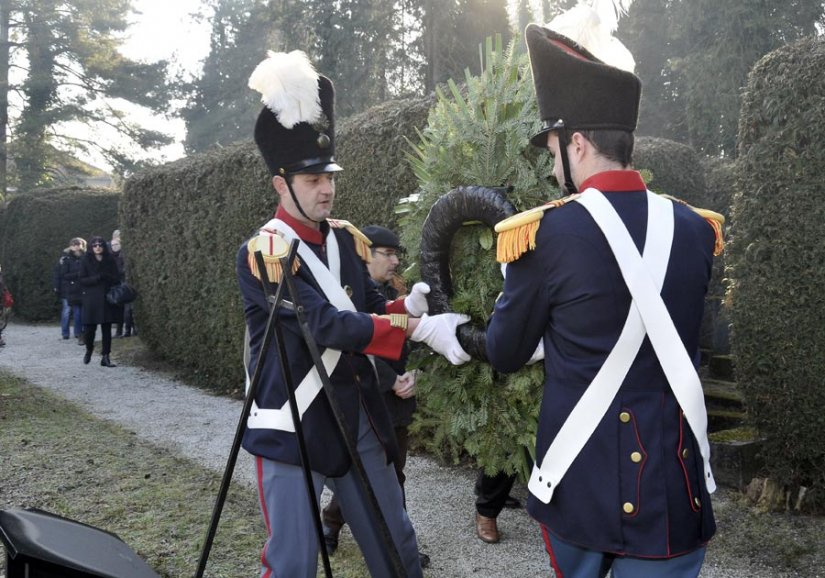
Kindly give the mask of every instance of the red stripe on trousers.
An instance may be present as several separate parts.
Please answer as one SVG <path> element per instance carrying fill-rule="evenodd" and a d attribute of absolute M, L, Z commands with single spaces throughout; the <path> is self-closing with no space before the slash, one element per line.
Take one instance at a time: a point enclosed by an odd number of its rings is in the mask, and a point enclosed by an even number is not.
<path fill-rule="evenodd" d="M 551 566 L 555 573 L 557 578 L 564 578 L 563 574 L 559 566 L 551 545 L 549 535 L 545 526 L 540 524 L 543 539 L 545 543 L 546 549 L 550 558 Z"/>

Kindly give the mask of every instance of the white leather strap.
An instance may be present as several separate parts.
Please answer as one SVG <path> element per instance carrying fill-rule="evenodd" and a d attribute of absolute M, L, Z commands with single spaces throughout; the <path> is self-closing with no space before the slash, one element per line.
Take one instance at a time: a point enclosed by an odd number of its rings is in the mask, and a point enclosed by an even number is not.
<path fill-rule="evenodd" d="M 597 374 L 567 418 L 540 462 L 535 463 L 528 485 L 529 491 L 544 503 L 549 503 L 557 486 L 604 416 L 617 393 L 639 351 L 645 336 L 645 327 L 639 312 L 633 301 L 619 339 Z M 657 287 L 661 288 L 666 273 L 673 236 L 673 214 L 670 202 L 648 192 L 648 224 L 645 243 L 644 262 L 654 276 Z"/>
<path fill-rule="evenodd" d="M 327 299 L 339 310 L 355 311 L 355 306 L 341 286 L 340 275 L 340 252 L 336 236 L 331 228 L 326 239 L 329 269 L 298 236 L 292 228 L 280 219 L 272 219 L 264 226 L 262 233 L 279 230 L 290 243 L 294 238 L 299 240 L 298 253 L 304 265 L 309 268 Z M 273 429 L 294 432 L 295 428 L 288 401 L 277 409 L 261 409 L 254 401 L 246 425 L 251 429 Z M 317 369 L 314 365 L 301 381 L 295 391 L 299 414 L 301 418 L 323 388 L 322 382 Z M 321 358 L 328 376 L 332 374 L 341 356 L 341 351 L 328 348 L 323 351 Z"/>
<path fill-rule="evenodd" d="M 671 388 L 697 441 L 703 460 L 706 487 L 709 493 L 714 493 L 716 486 L 710 464 L 710 448 L 707 436 L 707 416 L 704 400 L 704 395 L 699 376 L 664 303 L 620 218 L 604 195 L 593 189 L 596 195 L 583 195 L 578 201 L 585 206 L 603 230 L 615 254 L 624 278 L 642 317 L 649 337 Z"/>

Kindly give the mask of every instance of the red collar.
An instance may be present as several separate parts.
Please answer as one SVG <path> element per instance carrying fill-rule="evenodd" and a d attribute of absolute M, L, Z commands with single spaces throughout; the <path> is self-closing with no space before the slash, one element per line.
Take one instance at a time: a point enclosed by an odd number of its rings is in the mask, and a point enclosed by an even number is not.
<path fill-rule="evenodd" d="M 582 192 L 591 187 L 603 192 L 629 192 L 642 191 L 646 190 L 646 186 L 639 172 L 634 170 L 612 170 L 599 173 L 591 176 L 582 183 L 578 190 Z"/>
<path fill-rule="evenodd" d="M 274 216 L 283 221 L 293 229 L 301 240 L 317 245 L 322 245 L 324 241 L 324 236 L 321 230 L 310 227 L 295 218 L 279 205 Z"/>

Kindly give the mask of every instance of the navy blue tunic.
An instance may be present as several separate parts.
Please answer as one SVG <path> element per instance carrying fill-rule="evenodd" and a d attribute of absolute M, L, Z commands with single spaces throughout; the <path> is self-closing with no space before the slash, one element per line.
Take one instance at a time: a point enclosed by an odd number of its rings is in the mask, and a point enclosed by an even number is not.
<path fill-rule="evenodd" d="M 338 404 L 345 416 L 351 439 L 356 439 L 359 406 L 363 405 L 378 436 L 388 453 L 388 461 L 395 459 L 396 447 L 387 411 L 377 387 L 375 370 L 364 352 L 372 342 L 374 335 L 374 319 L 364 312 L 384 314 L 387 302 L 371 282 L 365 264 L 356 252 L 352 235 L 344 229 L 333 229 L 339 245 L 341 265 L 341 285 L 351 289 L 351 299 L 357 311 L 340 311 L 332 305 L 321 291 L 308 266 L 302 264 L 295 279 L 300 300 L 304 308 L 309 328 L 321 351 L 327 347 L 342 350 L 342 355 L 330 378 Z M 325 393 L 321 391 L 304 414 L 302 423 L 307 445 L 311 469 L 327 476 L 341 476 L 349 470 L 351 461 Z M 236 267 L 250 339 L 251 362 L 248 375 L 253 376 L 262 344 L 269 311 L 260 281 L 252 274 L 248 264 L 248 250 L 245 242 L 237 254 Z M 246 429 L 242 446 L 253 455 L 294 465 L 301 465 L 295 433 L 266 429 Z M 258 408 L 279 409 L 288 401 L 276 345 L 274 338 L 263 360 L 264 366 L 256 398 Z M 282 310 L 280 314 L 289 366 L 295 387 L 312 367 L 312 360 L 293 312 Z M 326 263 L 325 245 L 307 242 L 308 246 Z M 322 231 L 325 235 L 329 225 L 323 223 Z"/>
<path fill-rule="evenodd" d="M 647 337 L 605 416 L 558 486 L 549 505 L 529 496 L 528 512 L 560 539 L 592 550 L 643 557 L 671 557 L 694 550 L 709 540 L 716 529 L 711 504 L 703 479 L 703 463 L 693 435 L 670 388 Z M 508 265 L 503 295 L 498 301 L 487 331 L 487 354 L 496 369 L 505 373 L 517 370 L 528 360 L 543 337 L 545 349 L 545 382 L 538 429 L 536 455 L 539 463 L 567 417 L 612 350 L 627 319 L 631 297 L 606 238 L 584 207 L 575 202 L 544 212 L 536 237 L 536 248 Z M 710 277 L 715 236 L 712 227 L 690 208 L 674 202 L 675 238 L 661 295 L 687 351 L 698 364 L 698 346 L 704 299 Z M 647 203 L 643 180 L 634 171 L 611 171 L 587 182 L 604 193 L 622 219 L 640 252 L 643 248 L 647 223 Z"/>

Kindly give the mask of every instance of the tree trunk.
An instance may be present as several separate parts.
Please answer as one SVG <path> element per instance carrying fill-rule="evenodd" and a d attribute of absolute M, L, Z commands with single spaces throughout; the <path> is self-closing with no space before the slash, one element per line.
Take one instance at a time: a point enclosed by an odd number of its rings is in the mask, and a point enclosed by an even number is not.
<path fill-rule="evenodd" d="M 26 14 L 28 37 L 26 44 L 29 60 L 29 74 L 22 88 L 27 101 L 22 112 L 15 140 L 15 160 L 19 176 L 21 190 L 29 190 L 45 185 L 50 154 L 46 132 L 47 128 L 52 122 L 49 117 L 57 89 L 57 82 L 55 78 L 55 57 L 53 53 L 53 38 L 46 19 L 30 14 Z"/>
<path fill-rule="evenodd" d="M 7 184 L 7 127 L 8 123 L 9 59 L 10 55 L 9 36 L 10 10 L 10 0 L 0 0 L 0 201 L 5 196 Z"/>

